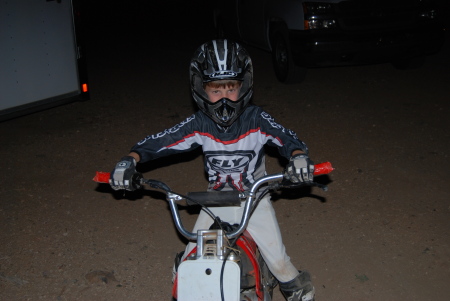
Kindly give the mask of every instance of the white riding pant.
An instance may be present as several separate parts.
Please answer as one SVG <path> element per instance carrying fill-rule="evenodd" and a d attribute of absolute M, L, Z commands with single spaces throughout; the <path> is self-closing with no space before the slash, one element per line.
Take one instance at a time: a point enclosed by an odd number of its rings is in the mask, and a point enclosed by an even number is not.
<path fill-rule="evenodd" d="M 277 278 L 279 282 L 287 282 L 295 278 L 299 273 L 290 260 L 290 258 L 286 253 L 278 223 L 276 217 L 274 209 L 270 200 L 270 195 L 263 197 L 251 216 L 249 222 L 247 229 L 257 244 L 261 254 L 272 274 Z M 244 201 L 240 207 L 209 207 L 210 210 L 223 221 L 225 221 L 231 224 L 240 223 L 244 208 Z M 213 219 L 207 213 L 202 210 L 194 226 L 193 232 L 196 233 L 198 229 L 209 229 L 213 222 Z M 189 254 L 196 245 L 195 241 L 187 244 L 183 259 Z"/>

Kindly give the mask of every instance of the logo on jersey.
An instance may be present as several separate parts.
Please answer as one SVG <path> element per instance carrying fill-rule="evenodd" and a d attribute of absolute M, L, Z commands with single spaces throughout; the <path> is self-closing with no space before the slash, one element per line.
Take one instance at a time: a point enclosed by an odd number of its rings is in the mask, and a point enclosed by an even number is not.
<path fill-rule="evenodd" d="M 298 140 L 298 139 L 295 132 L 289 129 L 287 129 L 281 125 L 276 122 L 272 116 L 265 112 L 261 112 L 261 117 L 267 121 L 272 127 L 280 130 L 284 133 L 286 132 L 290 135 L 295 139 Z"/>
<path fill-rule="evenodd" d="M 255 156 L 255 151 L 236 151 L 232 152 L 216 151 L 205 151 L 205 158 L 207 162 L 211 169 L 217 172 L 224 174 L 228 174 L 232 173 L 241 172 L 247 167 L 249 163 Z"/>
<path fill-rule="evenodd" d="M 185 120 L 181 122 L 173 127 L 165 130 L 159 133 L 152 135 L 148 136 L 136 144 L 141 145 L 145 143 L 145 142 L 149 140 L 154 139 L 154 140 L 162 137 L 168 134 L 171 134 L 176 132 L 182 128 L 182 127 L 190 122 L 195 119 L 195 115 L 192 115 Z"/>

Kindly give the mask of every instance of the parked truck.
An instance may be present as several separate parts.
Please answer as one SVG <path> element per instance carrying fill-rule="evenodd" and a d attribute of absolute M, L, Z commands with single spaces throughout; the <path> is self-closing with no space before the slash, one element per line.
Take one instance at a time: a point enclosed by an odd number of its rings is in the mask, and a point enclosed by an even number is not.
<path fill-rule="evenodd" d="M 89 98 L 85 56 L 83 55 L 80 16 L 80 4 L 75 0 L 12 0 L 8 1 L 0 1 L 0 121 L 23 115 L 28 113 L 77 100 Z"/>
<path fill-rule="evenodd" d="M 436 8 L 431 1 L 422 0 L 287 0 L 217 0 L 214 12 L 214 23 L 219 36 L 236 39 L 245 43 L 271 52 L 276 76 L 282 82 L 299 82 L 305 77 L 307 69 L 315 67 L 357 65 L 391 62 L 396 68 L 405 69 L 421 66 L 426 56 L 439 51 L 444 39 L 444 28 L 438 21 Z"/>

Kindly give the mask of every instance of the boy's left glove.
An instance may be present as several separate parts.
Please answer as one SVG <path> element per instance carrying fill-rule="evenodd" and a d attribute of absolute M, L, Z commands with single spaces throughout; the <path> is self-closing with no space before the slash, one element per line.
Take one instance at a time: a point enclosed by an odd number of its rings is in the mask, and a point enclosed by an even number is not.
<path fill-rule="evenodd" d="M 111 187 L 115 190 L 126 189 L 124 190 L 133 191 L 141 187 L 137 179 L 142 176 L 136 170 L 136 161 L 133 157 L 129 156 L 125 156 L 117 163 L 114 169 L 111 173 L 109 181 Z"/>
<path fill-rule="evenodd" d="M 284 177 L 289 180 L 293 183 L 312 182 L 313 181 L 314 165 L 313 161 L 305 154 L 298 154 L 291 157 L 284 174 Z"/>

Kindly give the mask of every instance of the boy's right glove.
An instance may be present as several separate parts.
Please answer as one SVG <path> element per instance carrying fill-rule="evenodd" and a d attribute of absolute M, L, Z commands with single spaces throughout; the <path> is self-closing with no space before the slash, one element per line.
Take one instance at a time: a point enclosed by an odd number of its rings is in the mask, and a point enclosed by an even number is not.
<path fill-rule="evenodd" d="M 314 165 L 313 161 L 305 154 L 298 154 L 291 157 L 284 174 L 284 177 L 289 180 L 293 183 L 312 182 L 313 181 Z"/>
<path fill-rule="evenodd" d="M 129 156 L 125 156 L 117 163 L 114 169 L 111 173 L 109 181 L 110 185 L 112 189 L 117 190 L 124 189 L 129 191 L 133 191 L 141 187 L 138 182 L 132 180 L 136 177 L 140 177 L 140 174 L 136 170 L 136 161 L 133 157 Z"/>

